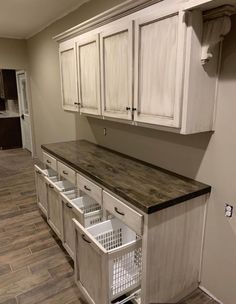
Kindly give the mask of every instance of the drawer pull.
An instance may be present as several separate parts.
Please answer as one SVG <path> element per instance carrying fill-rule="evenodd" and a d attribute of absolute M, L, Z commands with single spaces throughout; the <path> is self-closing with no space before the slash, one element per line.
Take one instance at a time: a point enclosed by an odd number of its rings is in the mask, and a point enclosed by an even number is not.
<path fill-rule="evenodd" d="M 67 174 L 69 173 L 63 170 L 63 174 L 65 175 L 69 175 Z"/>
<path fill-rule="evenodd" d="M 115 212 L 119 214 L 120 215 L 124 216 L 126 214 L 124 213 L 119 211 L 117 207 L 114 207 Z"/>
<path fill-rule="evenodd" d="M 51 164 L 51 161 L 49 160 L 47 160 L 47 163 Z"/>
<path fill-rule="evenodd" d="M 41 175 L 42 173 L 40 171 L 36 171 L 37 174 Z"/>
<path fill-rule="evenodd" d="M 51 189 L 54 189 L 54 185 L 53 187 L 50 183 L 49 186 Z"/>
<path fill-rule="evenodd" d="M 66 206 L 70 209 L 72 209 L 72 206 L 68 203 L 66 203 Z"/>
<path fill-rule="evenodd" d="M 82 234 L 82 239 L 86 242 L 90 244 L 92 242 L 88 240 L 87 240 L 84 234 Z"/>
<path fill-rule="evenodd" d="M 84 188 L 85 190 L 90 191 L 92 190 L 85 185 Z"/>

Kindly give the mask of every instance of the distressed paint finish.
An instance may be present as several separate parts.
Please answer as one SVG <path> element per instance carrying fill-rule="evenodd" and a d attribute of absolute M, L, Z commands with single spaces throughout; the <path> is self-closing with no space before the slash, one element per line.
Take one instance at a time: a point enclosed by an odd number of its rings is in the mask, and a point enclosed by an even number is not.
<path fill-rule="evenodd" d="M 44 145 L 41 147 L 76 170 L 84 174 L 102 186 L 116 194 L 120 197 L 132 204 L 146 213 L 150 213 L 190 199 L 206 193 L 210 192 L 211 187 L 193 180 L 173 173 L 163 169 L 116 152 L 91 143 L 84 140 Z"/>

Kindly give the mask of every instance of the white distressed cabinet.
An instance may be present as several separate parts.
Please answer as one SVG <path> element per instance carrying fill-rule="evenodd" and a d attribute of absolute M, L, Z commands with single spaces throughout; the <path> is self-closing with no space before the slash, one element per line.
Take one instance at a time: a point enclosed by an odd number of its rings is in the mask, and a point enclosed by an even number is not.
<path fill-rule="evenodd" d="M 64 42 L 60 45 L 59 52 L 60 67 L 61 83 L 61 89 L 63 109 L 71 111 L 78 111 L 79 107 L 78 93 L 77 84 L 76 61 L 76 55 L 75 44 L 73 40 Z"/>
<path fill-rule="evenodd" d="M 35 165 L 35 181 L 36 185 L 37 201 L 39 207 L 45 216 L 47 216 L 48 211 L 47 196 L 47 187 L 44 176 L 43 171 L 42 169 Z"/>
<path fill-rule="evenodd" d="M 79 93 L 80 113 L 86 114 L 99 115 L 101 114 L 100 95 L 100 76 L 99 53 L 99 34 L 92 34 L 88 33 L 79 37 L 76 43 L 77 57 L 78 85 L 79 89 Z"/>
<path fill-rule="evenodd" d="M 132 120 L 132 82 L 133 38 L 132 22 L 122 20 L 117 23 L 110 26 L 105 27 L 100 34 L 101 54 L 101 77 L 102 99 L 102 113 L 104 117 L 110 117 L 129 120 Z"/>
<path fill-rule="evenodd" d="M 183 46 L 185 29 L 184 16 L 183 12 L 173 12 L 168 15 L 157 10 L 155 13 L 141 17 L 135 21 L 135 77 L 134 120 L 139 122 L 172 127 L 180 127 L 181 94 L 182 82 L 184 51 Z"/>
<path fill-rule="evenodd" d="M 77 41 L 77 60 L 74 65 L 78 71 L 78 81 L 79 91 L 77 95 L 81 113 L 140 126 L 154 128 L 184 134 L 190 134 L 210 131 L 214 130 L 219 70 L 220 50 L 222 38 L 230 31 L 230 16 L 234 11 L 234 7 L 227 5 L 211 12 L 204 10 L 217 6 L 216 1 L 186 1 L 182 0 L 174 1 L 169 0 L 161 1 L 148 5 L 148 1 L 129 1 L 106 12 L 55 37 L 61 46 L 72 43 L 71 55 L 61 53 L 66 58 L 71 57 L 69 72 L 65 68 L 65 85 L 66 99 L 68 104 L 72 98 L 68 97 L 73 91 L 75 93 L 72 63 L 73 43 Z M 72 90 L 67 90 L 72 80 Z M 76 109 L 71 104 L 71 110 Z M 70 110 L 70 105 L 64 107 Z M 222 0 L 218 5 L 224 4 Z"/>
<path fill-rule="evenodd" d="M 60 198 L 59 193 L 54 187 L 51 183 L 48 183 L 48 192 L 47 190 L 48 198 L 48 222 L 51 227 L 57 235 L 60 239 L 62 235 L 62 206 Z"/>

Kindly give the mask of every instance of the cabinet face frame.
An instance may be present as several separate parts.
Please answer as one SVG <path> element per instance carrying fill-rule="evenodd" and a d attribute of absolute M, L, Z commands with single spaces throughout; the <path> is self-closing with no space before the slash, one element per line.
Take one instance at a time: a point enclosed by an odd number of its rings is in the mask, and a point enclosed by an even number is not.
<path fill-rule="evenodd" d="M 78 89 L 79 97 L 80 109 L 80 113 L 84 114 L 97 115 L 101 115 L 101 108 L 100 77 L 100 57 L 99 38 L 99 34 L 95 34 L 87 33 L 86 34 L 79 36 L 77 40 L 76 41 L 76 47 L 77 65 L 77 69 Z M 92 108 L 84 106 L 83 98 L 82 94 L 83 90 L 82 83 L 81 70 L 80 49 L 84 46 L 91 44 L 91 43 L 95 43 L 96 45 L 96 66 L 94 67 L 95 71 L 90 71 L 96 73 L 96 88 L 92 88 L 90 89 L 96 90 L 96 98 L 97 98 L 96 102 L 97 106 L 96 108 Z"/>
<path fill-rule="evenodd" d="M 38 206 L 43 213 L 47 218 L 48 215 L 48 210 L 47 191 L 47 185 L 42 171 L 39 167 L 35 165 L 35 174 L 36 188 L 37 202 Z M 43 195 L 45 199 L 45 202 L 42 202 L 41 199 Z"/>
<path fill-rule="evenodd" d="M 100 47 L 101 51 L 100 55 L 101 59 L 101 85 L 102 107 L 102 114 L 104 117 L 108 117 L 127 120 L 132 120 L 133 94 L 133 21 L 128 20 L 119 20 L 114 24 L 108 25 L 100 34 Z M 127 66 L 128 72 L 128 97 L 127 104 L 123 111 L 116 111 L 118 110 L 110 111 L 106 110 L 106 83 L 105 76 L 106 78 L 105 71 L 105 60 L 104 55 L 105 57 L 104 40 L 107 38 L 120 34 L 128 31 L 128 68 Z M 126 107 L 130 108 L 130 110 L 126 110 Z"/>
<path fill-rule="evenodd" d="M 60 72 L 61 83 L 61 87 L 62 105 L 64 110 L 72 111 L 77 112 L 79 111 L 78 91 L 77 82 L 76 60 L 76 51 L 75 44 L 74 40 L 70 41 L 67 41 L 60 44 L 59 49 Z M 72 102 L 74 102 L 70 104 L 66 102 L 65 97 L 64 87 L 63 76 L 63 69 L 62 54 L 66 52 L 72 50 L 73 54 L 73 57 L 74 75 L 72 75 L 72 78 L 74 82 L 74 86 L 75 86 L 74 92 L 70 92 L 72 93 Z"/>
<path fill-rule="evenodd" d="M 135 47 L 134 51 L 135 55 L 134 74 L 134 106 L 136 110 L 134 113 L 134 121 L 142 123 L 146 123 L 170 127 L 180 128 L 181 126 L 182 97 L 183 93 L 183 85 L 184 65 L 185 49 L 184 45 L 186 32 L 185 13 L 181 11 L 170 11 L 158 12 L 139 18 L 135 20 Z M 140 56 L 141 58 L 140 50 L 140 46 L 141 40 L 140 35 L 141 27 L 156 22 L 169 18 L 174 16 L 178 16 L 177 41 L 176 65 L 175 88 L 175 96 L 173 113 L 173 117 L 162 116 L 160 115 L 145 115 L 140 113 L 140 103 L 142 102 L 140 99 Z M 157 52 L 158 50 L 152 50 Z M 148 102 L 145 99 L 144 102 Z"/>

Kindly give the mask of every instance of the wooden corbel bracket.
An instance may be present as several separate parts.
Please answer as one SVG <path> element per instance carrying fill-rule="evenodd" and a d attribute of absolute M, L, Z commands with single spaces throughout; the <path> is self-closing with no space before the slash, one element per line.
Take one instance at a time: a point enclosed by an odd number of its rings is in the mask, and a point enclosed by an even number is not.
<path fill-rule="evenodd" d="M 203 17 L 204 22 L 203 26 L 202 49 L 201 60 L 203 66 L 213 57 L 213 52 L 214 48 L 218 45 L 230 31 L 231 27 L 231 21 L 230 16 L 235 13 L 235 7 L 230 5 L 226 5 L 215 9 L 204 12 Z"/>

